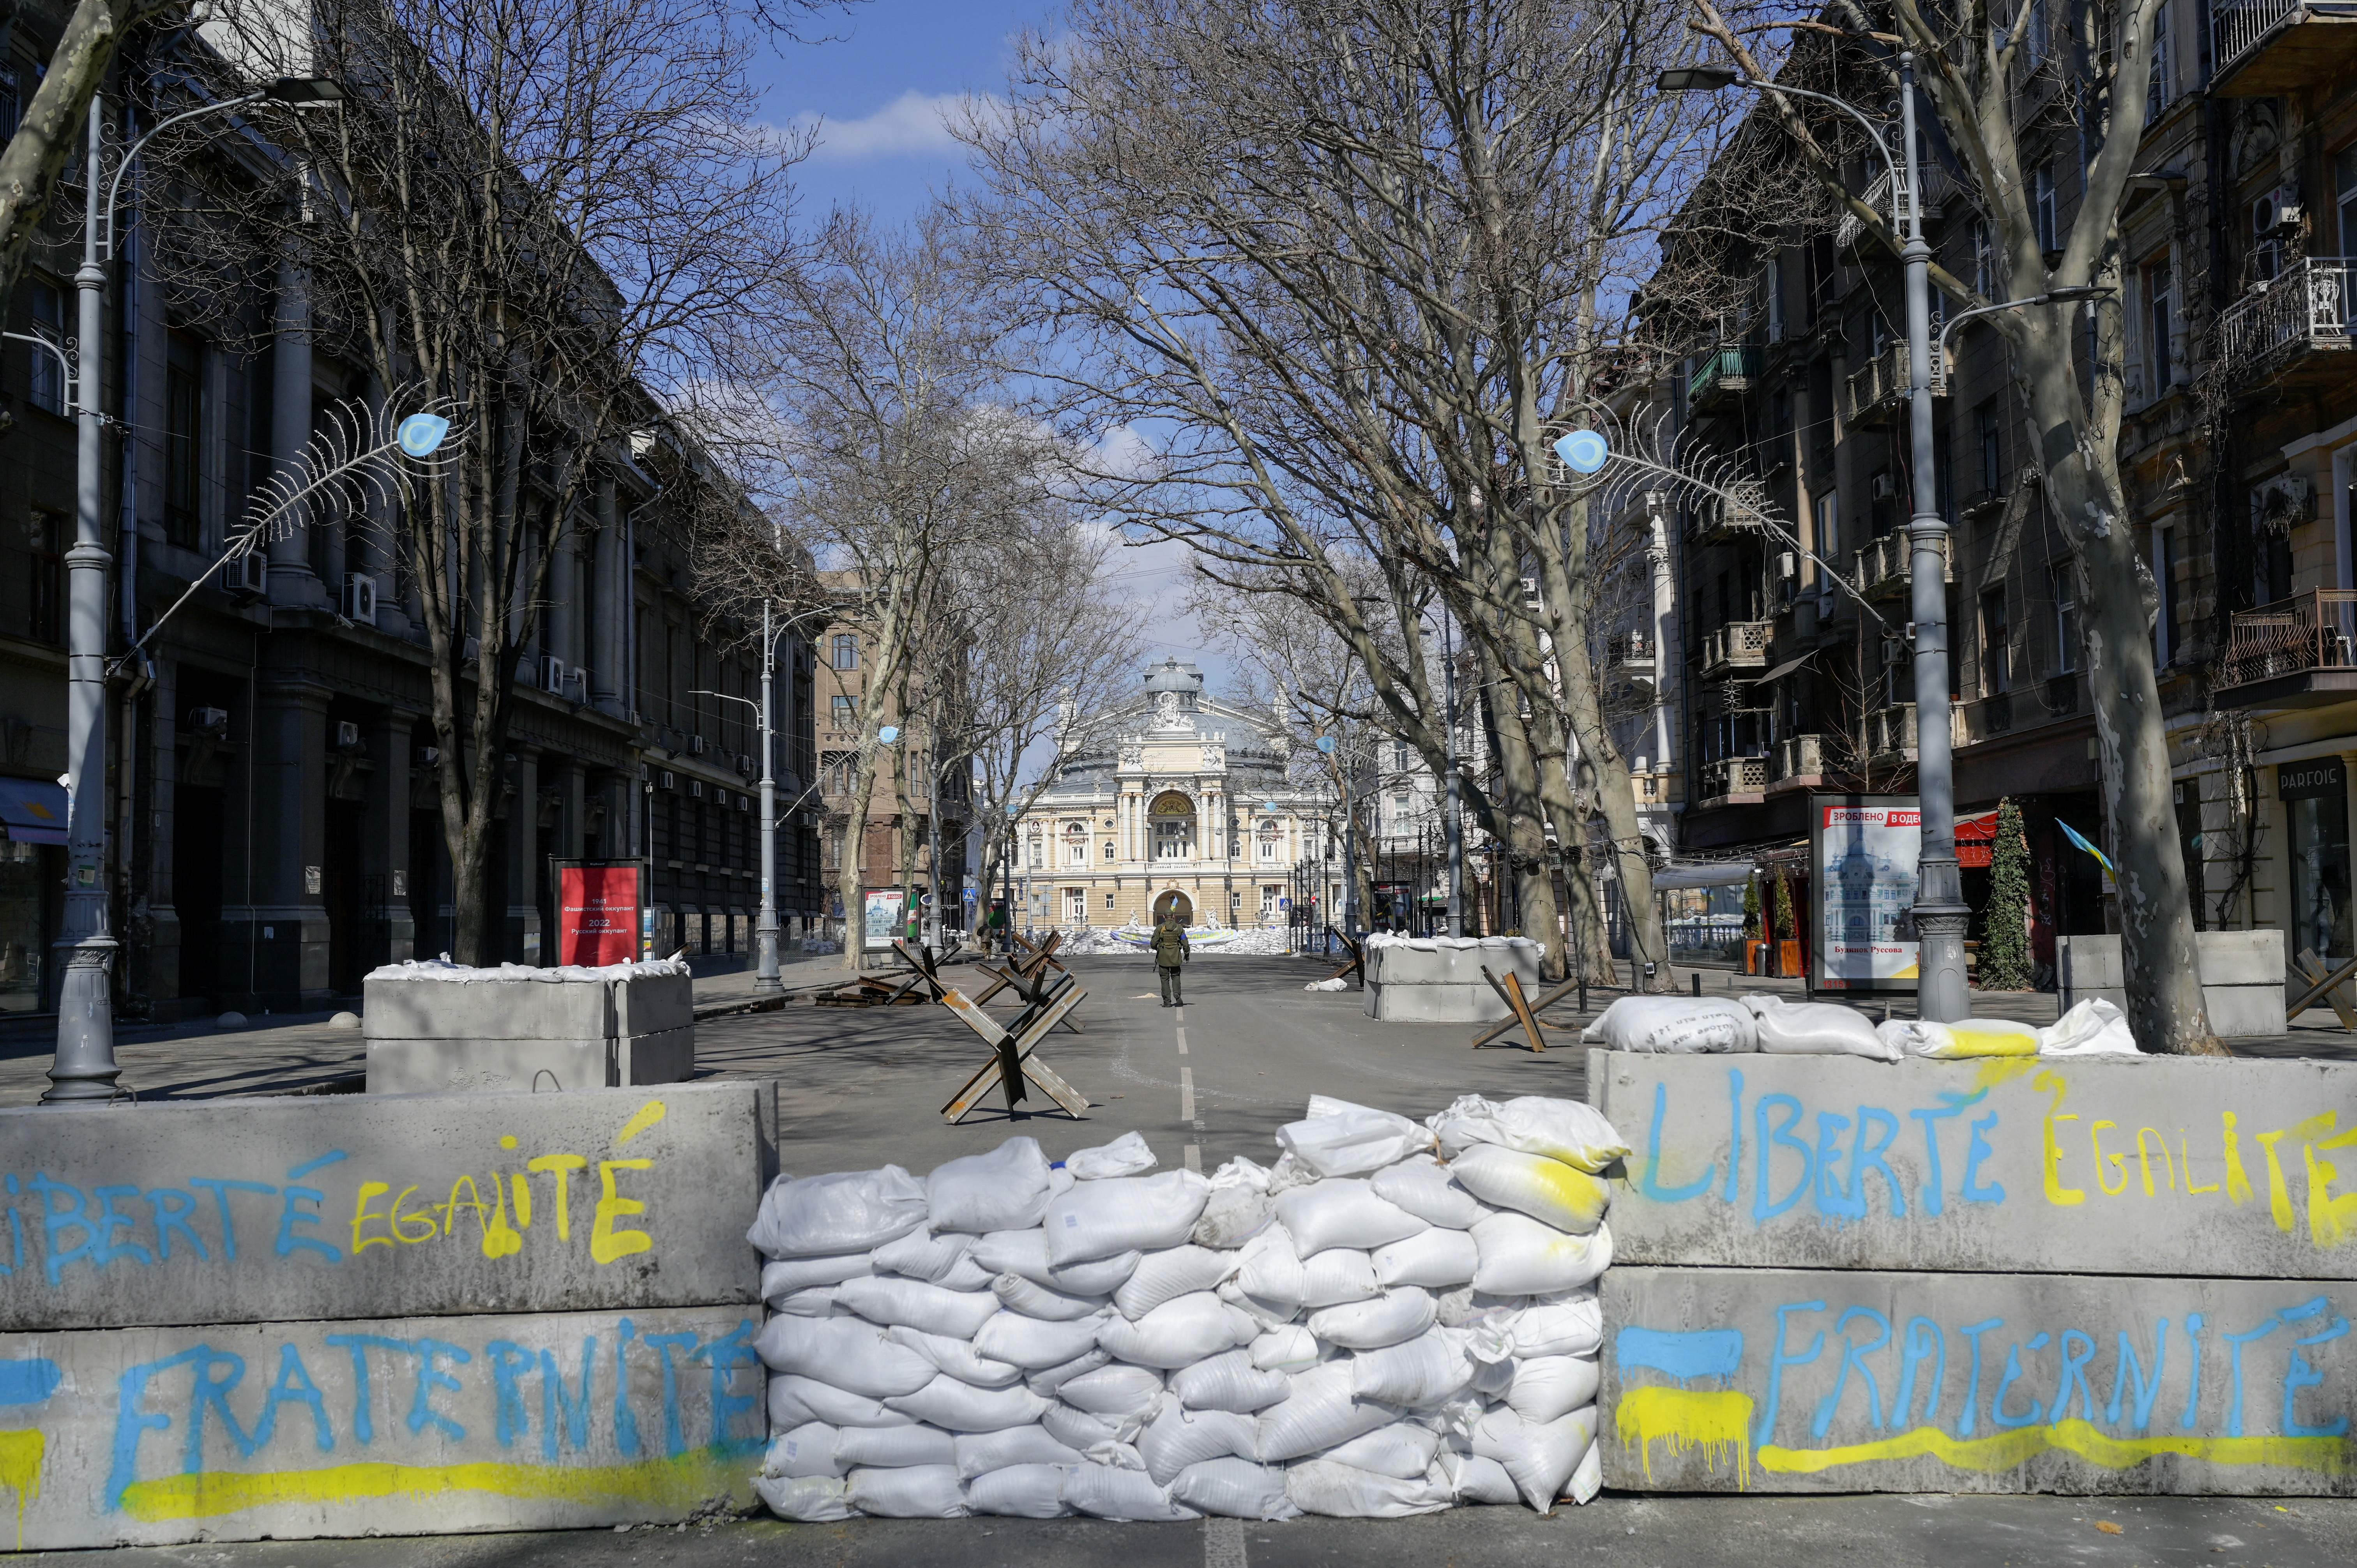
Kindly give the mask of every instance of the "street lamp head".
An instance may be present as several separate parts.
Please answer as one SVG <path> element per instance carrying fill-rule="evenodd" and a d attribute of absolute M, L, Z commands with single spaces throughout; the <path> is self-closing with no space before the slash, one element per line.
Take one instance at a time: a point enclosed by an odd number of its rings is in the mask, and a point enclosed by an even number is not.
<path fill-rule="evenodd" d="M 1657 88 L 1665 92 L 1710 92 L 1719 91 L 1743 79 L 1738 71 L 1723 66 L 1696 65 L 1663 70 L 1657 79 Z"/>
<path fill-rule="evenodd" d="M 2045 303 L 2073 303 L 2094 300 L 2110 296 L 2118 291 L 2114 287 L 2097 285 L 2083 285 L 2050 289 L 2044 296 Z"/>
<path fill-rule="evenodd" d="M 347 93 L 340 84 L 330 79 L 313 77 L 281 77 L 262 89 L 264 98 L 296 107 L 331 104 L 345 101 Z"/>

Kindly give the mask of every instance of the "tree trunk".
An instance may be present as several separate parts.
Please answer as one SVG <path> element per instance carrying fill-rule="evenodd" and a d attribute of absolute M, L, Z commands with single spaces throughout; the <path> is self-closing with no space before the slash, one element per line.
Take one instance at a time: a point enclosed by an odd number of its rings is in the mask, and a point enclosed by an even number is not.
<path fill-rule="evenodd" d="M 1492 688 L 1499 700 L 1492 703 L 1501 781 L 1504 785 L 1507 847 L 1521 908 L 1520 924 L 1523 933 L 1542 943 L 1542 974 L 1550 979 L 1560 979 L 1566 970 L 1564 935 L 1553 886 L 1543 817 L 1544 801 L 1537 764 L 1525 723 L 1517 711 L 1512 683 Z M 1495 680 L 1494 666 L 1486 674 Z"/>

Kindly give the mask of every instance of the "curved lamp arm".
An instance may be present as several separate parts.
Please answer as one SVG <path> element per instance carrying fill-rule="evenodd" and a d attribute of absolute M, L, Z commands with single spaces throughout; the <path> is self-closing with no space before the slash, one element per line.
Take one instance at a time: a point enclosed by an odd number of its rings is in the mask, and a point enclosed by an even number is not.
<path fill-rule="evenodd" d="M 111 260 L 115 234 L 114 216 L 124 178 L 145 146 L 161 133 L 187 121 L 212 113 L 228 113 L 264 99 L 270 94 L 259 90 L 231 99 L 199 105 L 167 117 L 133 143 L 120 159 L 108 185 L 102 214 L 104 220 L 99 250 L 102 260 Z"/>

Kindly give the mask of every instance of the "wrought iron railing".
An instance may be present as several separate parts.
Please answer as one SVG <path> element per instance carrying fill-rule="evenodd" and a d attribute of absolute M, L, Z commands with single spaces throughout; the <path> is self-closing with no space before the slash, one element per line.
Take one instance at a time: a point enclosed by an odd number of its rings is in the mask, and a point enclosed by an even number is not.
<path fill-rule="evenodd" d="M 2222 0 L 2211 8 L 2210 20 L 2213 81 L 2226 77 L 2266 45 L 2279 29 L 2298 23 L 2311 15 L 2343 17 L 2357 14 L 2357 6 L 2345 0 Z"/>
<path fill-rule="evenodd" d="M 2357 262 L 2345 258 L 2305 258 L 2260 285 L 2219 316 L 2221 352 L 2230 368 L 2249 368 L 2290 346 L 2346 346 L 2350 341 L 2352 297 L 2357 292 Z"/>
<path fill-rule="evenodd" d="M 2357 589 L 2318 589 L 2255 609 L 2233 614 L 2230 629 L 2227 685 L 2235 686 L 2313 670 L 2357 669 Z"/>
<path fill-rule="evenodd" d="M 1721 391 L 1731 392 L 1748 390 L 1750 381 L 1760 374 L 1760 349 L 1752 344 L 1725 345 L 1701 359 L 1688 378 L 1688 400 L 1690 403 L 1705 402 Z"/>

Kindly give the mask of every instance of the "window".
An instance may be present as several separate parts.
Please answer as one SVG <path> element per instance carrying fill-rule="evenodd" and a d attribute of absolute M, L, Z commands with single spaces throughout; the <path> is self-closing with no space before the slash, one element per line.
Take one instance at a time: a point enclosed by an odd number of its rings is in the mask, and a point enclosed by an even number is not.
<path fill-rule="evenodd" d="M 837 693 L 830 698 L 830 721 L 834 728 L 848 731 L 857 726 L 857 699 L 855 695 Z"/>
<path fill-rule="evenodd" d="M 201 547 L 201 503 L 203 349 L 198 339 L 176 331 L 168 338 L 166 392 L 165 468 L 165 538 L 168 543 L 187 550 Z"/>
<path fill-rule="evenodd" d="M 2280 270 L 2282 251 L 2277 231 L 2282 211 L 2272 196 L 2264 196 L 2251 203 L 2251 263 L 2253 281 L 2272 281 Z"/>
<path fill-rule="evenodd" d="M 1269 919 L 1279 912 L 1279 902 L 1283 897 L 1284 891 L 1281 885 L 1263 885 L 1260 890 L 1260 913 L 1264 920 Z"/>
<path fill-rule="evenodd" d="M 27 394 L 32 404 L 59 417 L 67 413 L 64 368 L 57 356 L 45 348 L 27 346 L 30 361 Z M 34 335 L 54 344 L 64 344 L 64 296 L 59 287 L 45 279 L 28 279 L 27 291 Z"/>
<path fill-rule="evenodd" d="M 1086 926 L 1088 916 L 1086 889 L 1067 889 L 1067 907 L 1071 923 Z"/>
<path fill-rule="evenodd" d="M 1116 857 L 1114 842 L 1108 840 L 1103 843 L 1103 859 L 1107 862 L 1113 862 Z"/>
<path fill-rule="evenodd" d="M 2175 382 L 2172 345 L 2174 328 L 2174 303 L 2170 264 L 2165 258 L 2144 268 L 2143 280 L 2145 305 L 2146 365 L 2147 371 L 2147 396 L 2159 397 Z"/>
<path fill-rule="evenodd" d="M 2032 180 L 2033 213 L 2036 235 L 2041 251 L 2050 252 L 2059 250 L 2055 183 L 2050 161 L 2040 165 L 2034 172 Z"/>
<path fill-rule="evenodd" d="M 837 633 L 832 638 L 831 666 L 839 671 L 854 671 L 859 669 L 859 646 L 856 635 L 850 633 Z"/>
<path fill-rule="evenodd" d="M 1028 865 L 1033 869 L 1043 869 L 1043 848 L 1041 839 L 1035 834 L 1028 840 Z"/>
<path fill-rule="evenodd" d="M 1997 295 L 1996 256 L 1990 230 L 1986 219 L 1975 219 L 1973 227 L 1973 250 L 1974 288 L 1985 298 L 1994 300 Z"/>
<path fill-rule="evenodd" d="M 1406 742 L 1395 740 L 1393 744 L 1394 760 L 1394 768 L 1395 771 L 1405 771 L 1412 768 L 1414 761 L 1412 749 Z"/>
<path fill-rule="evenodd" d="M 2334 166 L 2340 249 L 2343 258 L 2357 255 L 2357 144 L 2335 155 Z"/>
<path fill-rule="evenodd" d="M 1814 499 L 1814 534 L 1813 548 L 1816 553 L 1828 562 L 1839 565 L 1840 539 L 1838 494 L 1829 489 Z"/>
<path fill-rule="evenodd" d="M 1103 908 L 1108 913 L 1115 908 L 1115 895 L 1110 891 L 1103 896 Z"/>
<path fill-rule="evenodd" d="M 2051 599 L 2054 611 L 2055 655 L 2053 669 L 2058 674 L 2075 671 L 2080 644 L 2079 612 L 2075 566 L 2067 561 L 2050 567 Z"/>
<path fill-rule="evenodd" d="M 1184 820 L 1157 822 L 1153 824 L 1153 838 L 1156 858 L 1166 860 L 1181 860 L 1187 858 L 1189 846 L 1191 823 Z"/>
<path fill-rule="evenodd" d="M 62 557 L 69 531 L 66 518 L 59 513 L 36 509 L 30 514 L 28 532 L 31 575 L 28 596 L 28 631 L 33 639 L 59 645 L 64 641 L 63 593 L 64 587 Z"/>
<path fill-rule="evenodd" d="M 2003 488 L 2003 440 L 1998 399 L 1993 397 L 1980 403 L 1975 411 L 1975 441 L 1978 457 L 1980 489 L 1993 496 Z"/>
<path fill-rule="evenodd" d="M 2050 22 L 2045 0 L 2029 0 L 2029 16 L 2020 45 L 2021 57 L 2027 66 L 2033 69 L 2044 61 L 2046 57 L 2050 28 Z"/>
<path fill-rule="evenodd" d="M 1087 863 L 1085 831 L 1080 823 L 1069 824 L 1065 831 L 1067 864 L 1073 866 L 1084 866 Z"/>
<path fill-rule="evenodd" d="M 2169 46 L 2170 13 L 2168 0 L 2163 0 L 2154 16 L 2147 81 L 2147 102 L 2144 122 L 2148 125 L 2158 119 L 2173 98 L 2174 81 L 2170 67 Z"/>
<path fill-rule="evenodd" d="M 1767 339 L 1772 344 L 1783 341 L 1785 336 L 1782 306 L 1782 283 L 1781 257 L 1770 256 L 1760 282 L 1764 302 Z"/>
<path fill-rule="evenodd" d="M 2009 692 L 2010 637 L 2005 593 L 2001 586 L 1981 595 L 1979 624 L 1980 657 L 1980 694 L 1986 698 Z"/>

